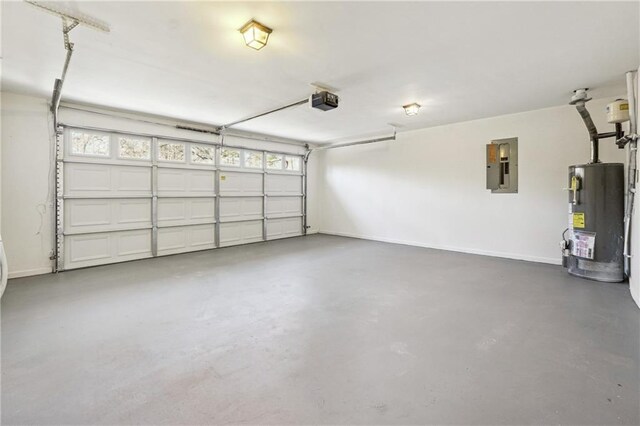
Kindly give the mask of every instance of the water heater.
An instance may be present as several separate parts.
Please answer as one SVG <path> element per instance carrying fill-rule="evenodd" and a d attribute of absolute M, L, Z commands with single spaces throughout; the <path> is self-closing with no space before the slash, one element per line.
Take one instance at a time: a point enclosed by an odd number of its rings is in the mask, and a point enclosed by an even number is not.
<path fill-rule="evenodd" d="M 619 143 L 623 138 L 621 123 L 625 118 L 624 112 L 628 107 L 626 101 L 620 100 L 608 105 L 607 112 L 609 121 L 616 124 L 614 132 L 599 133 L 585 105 L 590 99 L 587 94 L 587 89 L 577 89 L 570 104 L 575 105 L 586 126 L 589 135 L 591 147 L 591 157 L 589 163 L 570 166 L 568 176 L 568 226 L 561 244 L 563 251 L 563 264 L 571 275 L 606 282 L 620 282 L 625 280 L 625 200 L 624 164 L 619 163 L 602 163 L 599 158 L 599 143 L 601 139 L 613 137 L 620 148 L 625 146 Z"/>
<path fill-rule="evenodd" d="M 566 264 L 569 274 L 605 282 L 619 282 L 625 280 L 623 263 L 624 239 L 624 165 L 620 163 L 592 163 L 569 166 L 569 216 L 568 220 L 569 236 L 568 253 Z"/>

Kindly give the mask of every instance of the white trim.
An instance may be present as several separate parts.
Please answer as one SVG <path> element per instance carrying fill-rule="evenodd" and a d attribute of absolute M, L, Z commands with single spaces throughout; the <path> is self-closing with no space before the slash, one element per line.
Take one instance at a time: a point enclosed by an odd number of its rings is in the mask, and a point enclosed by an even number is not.
<path fill-rule="evenodd" d="M 10 271 L 8 277 L 9 279 L 25 277 L 39 275 L 52 273 L 51 267 L 40 267 L 42 268 L 37 268 L 24 270 L 20 271 Z"/>
<path fill-rule="evenodd" d="M 370 236 L 324 230 L 319 230 L 318 233 L 322 234 L 347 237 L 395 244 L 399 244 L 434 249 L 471 254 L 519 260 L 556 265 L 561 265 L 561 259 L 534 256 L 512 253 L 498 252 L 468 248 L 464 248 L 429 244 L 413 241 L 386 238 L 382 237 Z"/>

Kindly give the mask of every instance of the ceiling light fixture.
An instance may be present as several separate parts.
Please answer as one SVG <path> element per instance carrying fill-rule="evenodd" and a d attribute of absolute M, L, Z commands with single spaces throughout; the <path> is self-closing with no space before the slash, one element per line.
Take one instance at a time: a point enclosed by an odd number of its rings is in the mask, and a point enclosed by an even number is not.
<path fill-rule="evenodd" d="M 406 115 L 411 116 L 417 115 L 421 107 L 420 105 L 416 103 L 411 103 L 413 104 L 404 105 L 403 107 L 405 111 Z"/>
<path fill-rule="evenodd" d="M 246 45 L 256 50 L 259 50 L 264 47 L 267 43 L 269 36 L 272 32 L 272 29 L 252 19 L 248 22 L 241 28 L 239 30 L 242 34 Z"/>

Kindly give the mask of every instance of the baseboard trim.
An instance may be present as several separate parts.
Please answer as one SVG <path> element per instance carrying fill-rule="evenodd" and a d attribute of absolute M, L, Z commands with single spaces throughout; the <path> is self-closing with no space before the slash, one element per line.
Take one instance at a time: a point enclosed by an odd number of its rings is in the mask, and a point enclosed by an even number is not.
<path fill-rule="evenodd" d="M 8 275 L 8 279 L 20 278 L 25 277 L 45 274 L 52 273 L 52 268 L 41 267 L 43 268 L 37 268 L 25 270 L 17 271 L 10 271 Z"/>
<path fill-rule="evenodd" d="M 534 256 L 512 253 L 497 252 L 484 250 L 439 245 L 427 244 L 419 242 L 406 240 L 394 239 L 357 234 L 323 230 L 319 230 L 318 234 L 323 234 L 375 241 L 395 244 L 399 244 L 419 247 L 471 254 L 519 260 L 556 265 L 561 265 L 561 259 Z"/>

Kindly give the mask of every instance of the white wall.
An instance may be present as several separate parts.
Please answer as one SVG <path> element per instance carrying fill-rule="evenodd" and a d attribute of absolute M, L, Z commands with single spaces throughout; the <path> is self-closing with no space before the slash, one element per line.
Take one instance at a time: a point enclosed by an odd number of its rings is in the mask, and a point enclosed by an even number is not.
<path fill-rule="evenodd" d="M 50 179 L 53 175 L 52 142 L 52 126 L 48 124 L 48 106 L 46 100 L 2 92 L 1 105 L 2 128 L 1 133 L 2 156 L 1 171 L 1 206 L 2 236 L 9 266 L 9 276 L 14 277 L 38 274 L 50 272 L 52 263 L 49 259 L 53 249 L 53 194 Z"/>
<path fill-rule="evenodd" d="M 53 173 L 54 139 L 52 133 L 53 129 L 47 100 L 10 93 L 2 93 L 1 104 L 2 123 L 1 136 L 2 161 L 1 166 L 1 209 L 2 235 L 8 259 L 10 278 L 46 273 L 52 271 L 52 262 L 49 258 L 54 248 Z M 218 141 L 218 136 L 178 130 L 163 126 L 111 116 L 60 108 L 60 121 L 66 124 L 99 127 L 121 131 L 140 132 L 169 137 L 181 137 L 203 141 Z M 318 169 L 315 158 L 309 164 L 309 179 L 308 220 L 311 227 L 309 233 L 317 232 L 319 224 L 317 198 L 317 184 Z M 234 136 L 225 138 L 225 143 L 295 153 L 304 153 L 304 148 L 300 145 L 261 141 Z M 146 119 L 150 117 L 126 113 L 124 116 Z M 171 124 L 176 122 L 153 118 Z"/>
<path fill-rule="evenodd" d="M 574 107 L 568 105 L 414 131 L 399 134 L 396 141 L 328 150 L 324 151 L 323 166 L 324 190 L 321 197 L 322 212 L 320 232 L 481 254 L 550 263 L 560 263 L 559 241 L 567 223 L 567 171 L 569 165 L 589 161 L 589 147 L 587 130 Z M 485 145 L 492 139 L 519 137 L 519 192 L 515 194 L 493 194 L 485 188 Z M 612 98 L 588 102 L 588 107 L 600 132 L 612 130 L 606 123 L 604 107 Z M 601 160 L 612 162 L 625 162 L 625 151 L 617 149 L 611 138 L 601 141 Z M 420 114 L 430 114 L 425 107 Z"/>

